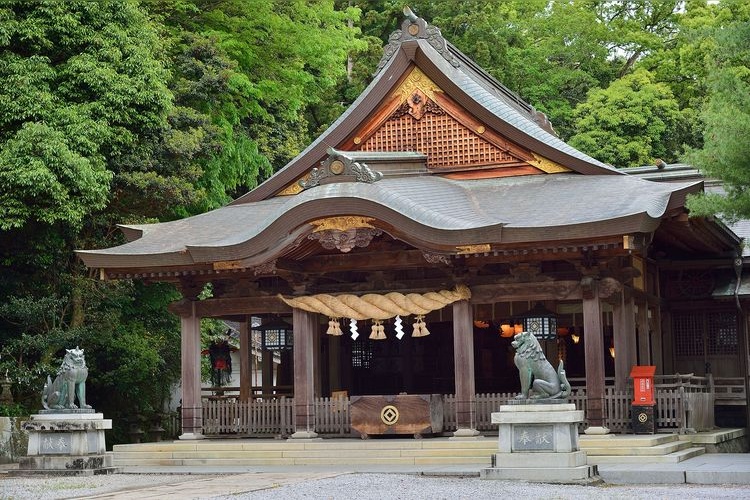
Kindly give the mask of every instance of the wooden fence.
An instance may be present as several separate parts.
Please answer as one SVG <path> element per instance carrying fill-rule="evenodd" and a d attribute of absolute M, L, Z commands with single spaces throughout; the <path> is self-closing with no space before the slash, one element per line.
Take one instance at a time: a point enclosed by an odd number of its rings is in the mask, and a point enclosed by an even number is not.
<path fill-rule="evenodd" d="M 203 433 L 209 435 L 236 434 L 242 436 L 286 436 L 294 432 L 294 399 L 282 397 L 278 399 L 258 399 L 244 402 L 234 399 L 208 399 L 203 401 Z"/>
<path fill-rule="evenodd" d="M 294 432 L 294 399 L 285 397 L 275 398 L 257 398 L 247 402 L 240 402 L 235 396 L 203 399 L 204 435 L 232 434 L 242 436 L 287 436 Z M 716 396 L 715 387 L 727 387 L 734 392 L 736 384 L 717 384 L 709 377 L 696 377 L 692 375 L 657 376 L 655 418 L 657 428 L 661 431 L 684 433 L 711 429 L 714 425 L 714 404 Z M 320 434 L 331 436 L 351 436 L 349 402 L 347 397 L 331 398 L 316 398 L 314 431 Z M 614 432 L 623 433 L 631 432 L 631 414 L 632 388 L 620 391 L 609 385 L 605 387 L 604 404 L 604 425 Z M 475 428 L 481 432 L 490 433 L 496 432 L 496 426 L 491 423 L 491 414 L 513 397 L 515 393 L 490 393 L 476 395 L 475 418 Z M 455 395 L 444 395 L 444 431 L 450 432 L 457 429 Z M 586 414 L 586 387 L 580 386 L 574 388 L 568 400 Z M 580 426 L 581 432 L 589 422 L 583 422 Z M 744 387 L 741 394 L 744 399 Z"/>

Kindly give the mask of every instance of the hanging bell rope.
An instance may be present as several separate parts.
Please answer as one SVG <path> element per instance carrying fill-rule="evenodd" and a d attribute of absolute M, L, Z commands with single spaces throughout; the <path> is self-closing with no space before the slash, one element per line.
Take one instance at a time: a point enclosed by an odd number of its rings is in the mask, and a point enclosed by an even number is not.
<path fill-rule="evenodd" d="M 457 285 L 454 290 L 444 290 L 422 294 L 413 293 L 405 294 L 394 292 L 382 295 L 378 294 L 368 294 L 361 296 L 346 294 L 336 296 L 325 294 L 288 298 L 278 294 L 281 300 L 291 307 L 325 315 L 331 318 L 350 318 L 358 320 L 365 320 L 369 319 L 380 320 L 390 319 L 396 316 L 425 315 L 460 300 L 467 300 L 472 296 L 469 288 L 464 285 Z"/>

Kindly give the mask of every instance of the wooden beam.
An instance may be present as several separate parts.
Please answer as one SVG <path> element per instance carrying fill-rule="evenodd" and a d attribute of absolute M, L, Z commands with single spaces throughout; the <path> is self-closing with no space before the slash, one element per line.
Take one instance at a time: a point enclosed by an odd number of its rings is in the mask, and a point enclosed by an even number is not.
<path fill-rule="evenodd" d="M 501 302 L 547 300 L 581 300 L 581 294 L 580 281 L 546 281 L 527 283 L 502 283 L 470 286 L 472 294 L 470 302 L 475 304 Z"/>
<path fill-rule="evenodd" d="M 196 314 L 200 317 L 214 317 L 274 313 L 279 314 L 291 312 L 291 308 L 285 304 L 275 296 L 260 296 L 256 297 L 216 298 L 211 298 L 194 302 Z M 191 311 L 190 301 L 184 299 L 169 305 L 169 309 L 172 313 L 183 317 L 189 315 Z"/>
<path fill-rule="evenodd" d="M 322 273 L 353 270 L 362 271 L 367 271 L 400 268 L 408 268 L 431 267 L 420 250 L 399 250 L 397 251 L 386 251 L 375 253 L 361 253 L 326 255 L 320 255 L 307 259 L 303 263 L 285 260 L 277 260 L 277 268 L 297 272 L 303 272 L 307 274 L 318 274 Z"/>

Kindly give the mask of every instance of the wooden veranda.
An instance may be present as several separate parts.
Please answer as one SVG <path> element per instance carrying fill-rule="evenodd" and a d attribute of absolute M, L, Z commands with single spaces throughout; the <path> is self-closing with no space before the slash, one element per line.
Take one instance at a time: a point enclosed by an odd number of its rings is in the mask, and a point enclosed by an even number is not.
<path fill-rule="evenodd" d="M 669 432 L 683 434 L 715 429 L 714 405 L 747 404 L 742 379 L 703 377 L 688 375 L 657 376 L 656 383 L 656 426 L 659 432 Z M 294 431 L 294 397 L 267 397 L 240 401 L 238 388 L 204 389 L 204 392 L 222 392 L 221 396 L 205 396 L 203 402 L 203 433 L 207 436 L 244 437 L 290 436 Z M 315 398 L 315 433 L 328 437 L 349 437 L 355 433 L 350 427 L 349 397 L 341 396 Z M 609 384 L 605 389 L 604 426 L 616 433 L 632 433 L 631 405 L 633 398 L 632 387 L 620 390 Z M 484 434 L 496 434 L 496 426 L 491 423 L 491 413 L 516 396 L 516 393 L 490 393 L 475 395 L 475 429 Z M 457 429 L 454 394 L 443 395 L 445 410 L 444 431 L 449 433 Z M 586 412 L 586 381 L 572 379 L 576 386 L 568 400 Z M 589 424 L 588 420 L 579 425 L 582 432 Z"/>

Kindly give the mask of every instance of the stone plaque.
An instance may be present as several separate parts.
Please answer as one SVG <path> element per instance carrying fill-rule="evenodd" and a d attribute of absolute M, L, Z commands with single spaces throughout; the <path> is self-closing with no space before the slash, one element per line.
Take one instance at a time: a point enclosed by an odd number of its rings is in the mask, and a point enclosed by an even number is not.
<path fill-rule="evenodd" d="M 553 425 L 513 425 L 513 442 L 512 451 L 554 451 L 554 438 Z"/>
<path fill-rule="evenodd" d="M 41 439 L 40 454 L 71 454 L 71 434 L 67 433 L 41 433 Z"/>

